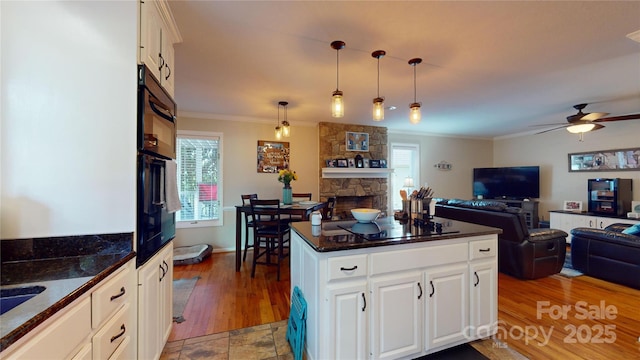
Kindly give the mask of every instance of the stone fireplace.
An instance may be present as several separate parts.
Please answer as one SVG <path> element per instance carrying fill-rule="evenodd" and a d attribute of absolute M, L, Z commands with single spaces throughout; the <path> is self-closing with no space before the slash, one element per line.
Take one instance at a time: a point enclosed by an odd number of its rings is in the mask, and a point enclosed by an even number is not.
<path fill-rule="evenodd" d="M 388 190 L 389 178 L 387 169 L 381 169 L 380 174 L 373 175 L 366 172 L 374 169 L 348 168 L 343 168 L 343 173 L 335 174 L 325 174 L 319 170 L 320 198 L 323 202 L 328 198 L 333 196 L 337 197 L 336 208 L 333 213 L 341 217 L 351 217 L 350 209 L 359 207 L 372 208 L 387 212 L 388 208 Z M 388 150 L 387 141 L 387 129 L 383 127 L 366 126 L 334 123 L 319 123 L 319 169 L 326 168 L 326 160 L 341 159 L 352 159 L 358 154 L 367 159 L 387 159 Z M 369 133 L 369 152 L 355 151 L 346 151 L 346 135 L 348 131 Z"/>

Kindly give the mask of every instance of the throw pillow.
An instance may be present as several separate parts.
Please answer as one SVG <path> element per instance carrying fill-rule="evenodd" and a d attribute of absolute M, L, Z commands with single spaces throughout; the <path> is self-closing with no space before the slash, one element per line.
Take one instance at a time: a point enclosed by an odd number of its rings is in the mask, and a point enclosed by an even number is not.
<path fill-rule="evenodd" d="M 633 235 L 640 236 L 640 223 L 639 223 L 629 227 L 622 231 L 622 233 L 627 234 Z"/>

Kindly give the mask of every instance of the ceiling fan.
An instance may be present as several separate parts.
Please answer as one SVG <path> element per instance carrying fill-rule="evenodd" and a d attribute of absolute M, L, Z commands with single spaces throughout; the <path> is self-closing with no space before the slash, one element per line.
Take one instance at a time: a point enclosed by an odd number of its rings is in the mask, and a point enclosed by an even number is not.
<path fill-rule="evenodd" d="M 573 106 L 574 109 L 578 110 L 578 113 L 568 116 L 566 124 L 550 124 L 534 125 L 537 126 L 542 126 L 561 125 L 556 127 L 536 133 L 536 134 L 540 134 L 559 129 L 565 128 L 572 133 L 579 133 L 582 140 L 582 134 L 586 132 L 598 130 L 604 128 L 604 125 L 598 124 L 601 122 L 618 121 L 640 119 L 640 113 L 619 116 L 607 117 L 610 113 L 585 113 L 582 111 L 588 104 L 585 103 L 579 104 Z"/>

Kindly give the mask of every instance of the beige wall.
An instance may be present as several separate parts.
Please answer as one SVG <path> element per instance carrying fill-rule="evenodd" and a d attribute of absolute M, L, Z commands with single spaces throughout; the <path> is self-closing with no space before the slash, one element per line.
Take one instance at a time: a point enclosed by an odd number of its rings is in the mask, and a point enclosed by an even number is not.
<path fill-rule="evenodd" d="M 607 124 L 605 129 L 586 135 L 583 142 L 579 142 L 577 136 L 561 130 L 538 135 L 529 135 L 500 139 L 470 139 L 388 132 L 388 143 L 418 144 L 420 148 L 420 180 L 415 185 L 427 183 L 436 191 L 435 196 L 450 198 L 472 198 L 472 171 L 473 167 L 536 165 L 541 166 L 541 182 L 540 215 L 544 220 L 549 218 L 548 211 L 561 208 L 564 200 L 581 200 L 586 204 L 586 180 L 595 177 L 617 177 L 634 179 L 634 200 L 640 200 L 640 171 L 568 173 L 567 153 L 633 147 L 639 146 L 640 122 L 629 121 L 624 123 Z M 235 205 L 240 204 L 240 194 L 256 192 L 262 198 L 280 198 L 282 185 L 275 174 L 260 174 L 256 172 L 256 148 L 258 140 L 274 140 L 273 131 L 274 123 L 222 121 L 218 120 L 180 117 L 179 130 L 195 130 L 219 132 L 223 133 L 224 188 L 223 199 L 223 226 L 202 228 L 177 229 L 176 246 L 183 246 L 206 243 L 214 246 L 215 251 L 232 251 L 235 247 Z M 289 139 L 291 150 L 291 168 L 298 173 L 300 179 L 292 184 L 294 191 L 312 191 L 316 200 L 319 192 L 318 145 L 318 130 L 316 126 L 294 124 L 292 128 L 293 134 Z M 452 164 L 452 169 L 448 171 L 439 170 L 433 166 L 442 161 Z"/>
<path fill-rule="evenodd" d="M 492 166 L 493 160 L 492 140 L 482 140 L 408 134 L 395 133 L 389 132 L 388 137 L 390 145 L 395 143 L 402 144 L 418 144 L 420 149 L 420 179 L 414 180 L 417 188 L 426 182 L 435 192 L 435 197 L 456 198 L 472 198 L 472 168 L 477 167 L 487 167 Z M 433 166 L 441 161 L 445 161 L 453 166 L 450 170 L 439 170 Z"/>
<path fill-rule="evenodd" d="M 275 141 L 274 132 L 275 123 L 223 121 L 212 119 L 192 118 L 179 116 L 179 130 L 184 130 L 218 132 L 223 134 L 223 202 L 223 226 L 198 228 L 177 229 L 175 246 L 187 246 L 197 244 L 211 244 L 216 251 L 235 250 L 235 206 L 241 203 L 241 194 L 257 193 L 260 198 L 282 198 L 282 183 L 278 182 L 276 174 L 257 173 L 257 140 Z M 292 136 L 285 140 L 290 143 L 290 168 L 298 173 L 299 180 L 292 182 L 293 192 L 312 192 L 314 201 L 318 199 L 318 186 L 319 169 L 317 168 L 318 146 L 317 126 L 301 126 L 292 121 Z"/>
<path fill-rule="evenodd" d="M 493 152 L 494 166 L 537 165 L 541 166 L 541 177 L 540 216 L 547 220 L 549 219 L 548 211 L 560 209 L 565 200 L 577 200 L 583 202 L 583 209 L 586 208 L 587 194 L 587 179 L 594 178 L 633 178 L 633 186 L 634 200 L 640 200 L 640 171 L 596 172 L 568 172 L 568 153 L 636 147 L 640 147 L 640 121 L 627 121 L 625 122 L 607 123 L 605 128 L 595 132 L 586 134 L 583 142 L 578 141 L 578 136 L 569 133 L 565 130 L 559 130 L 537 135 L 530 135 L 498 140 L 494 141 Z"/>

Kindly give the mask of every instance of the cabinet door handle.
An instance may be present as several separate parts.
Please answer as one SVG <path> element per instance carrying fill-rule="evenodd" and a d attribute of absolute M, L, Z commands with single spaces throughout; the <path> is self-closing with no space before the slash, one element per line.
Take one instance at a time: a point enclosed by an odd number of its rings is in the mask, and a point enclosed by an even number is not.
<path fill-rule="evenodd" d="M 162 53 L 157 54 L 159 55 L 160 64 L 158 68 L 158 71 L 162 71 L 160 70 L 164 67 L 165 63 L 164 59 L 162 55 Z"/>
<path fill-rule="evenodd" d="M 343 271 L 353 271 L 357 269 L 357 265 L 354 266 L 350 268 L 341 267 L 340 270 Z"/>
<path fill-rule="evenodd" d="M 418 297 L 418 299 L 422 299 L 421 298 L 423 294 L 423 290 L 422 290 L 420 282 L 417 283 L 417 284 L 420 291 L 420 293 Z"/>
<path fill-rule="evenodd" d="M 476 271 L 474 271 L 474 275 L 476 279 L 476 283 L 475 281 L 474 286 L 475 287 L 479 284 L 480 280 L 478 275 Z"/>
<path fill-rule="evenodd" d="M 366 298 L 364 292 L 360 294 L 362 294 L 363 301 L 363 305 L 362 310 L 364 312 L 366 308 Z"/>
<path fill-rule="evenodd" d="M 479 249 L 479 252 L 490 252 L 491 249 L 489 248 L 485 248 L 487 249 Z"/>
<path fill-rule="evenodd" d="M 169 80 L 168 79 L 171 75 L 171 69 L 166 63 L 165 66 L 168 71 L 168 74 L 166 75 L 165 80 Z"/>
<path fill-rule="evenodd" d="M 126 333 L 126 328 L 124 324 L 122 324 L 120 328 L 121 329 L 120 333 L 111 337 L 110 342 L 113 342 L 122 336 Z"/>
<path fill-rule="evenodd" d="M 110 301 L 112 301 L 120 297 L 124 296 L 126 292 L 125 287 L 121 287 L 120 292 L 119 294 L 111 296 L 110 299 Z"/>
<path fill-rule="evenodd" d="M 589 227 L 593 227 L 593 221 L 591 220 L 589 220 Z"/>
<path fill-rule="evenodd" d="M 429 296 L 429 297 L 433 297 L 434 293 L 435 293 L 435 289 L 433 283 L 434 282 L 430 280 L 431 290 L 432 290 Z"/>

